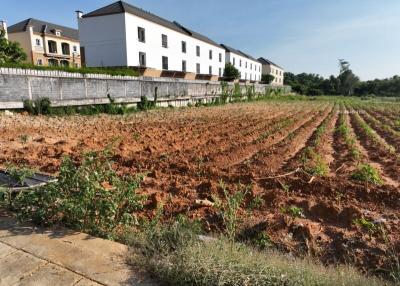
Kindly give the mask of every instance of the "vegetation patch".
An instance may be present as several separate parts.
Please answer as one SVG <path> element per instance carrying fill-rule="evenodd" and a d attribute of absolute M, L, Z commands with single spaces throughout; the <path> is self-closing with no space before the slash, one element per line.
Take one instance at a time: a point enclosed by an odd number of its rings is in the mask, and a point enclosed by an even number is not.
<path fill-rule="evenodd" d="M 357 169 L 351 176 L 352 179 L 359 181 L 377 185 L 382 185 L 383 181 L 377 170 L 370 165 L 368 164 L 360 164 Z"/>

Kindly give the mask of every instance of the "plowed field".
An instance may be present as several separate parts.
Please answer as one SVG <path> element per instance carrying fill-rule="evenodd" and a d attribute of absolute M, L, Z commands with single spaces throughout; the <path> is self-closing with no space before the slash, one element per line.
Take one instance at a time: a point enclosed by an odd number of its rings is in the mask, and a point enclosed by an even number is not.
<path fill-rule="evenodd" d="M 7 162 L 19 165 L 24 164 L 46 173 L 56 174 L 63 156 L 70 155 L 78 162 L 84 152 L 103 149 L 110 144 L 114 145 L 116 168 L 122 174 L 148 173 L 139 191 L 149 197 L 144 216 L 151 216 L 159 206 L 163 204 L 165 220 L 180 214 L 202 220 L 206 231 L 224 231 L 220 211 L 206 202 L 225 198 L 219 182 L 224 181 L 229 192 L 246 191 L 246 199 L 241 209 L 242 229 L 240 238 L 257 240 L 262 233 L 271 244 L 280 249 L 298 254 L 312 254 L 327 263 L 353 263 L 361 268 L 380 272 L 389 268 L 394 256 L 400 254 L 400 126 L 400 108 L 367 104 L 339 104 L 321 101 L 289 102 L 265 102 L 234 104 L 224 106 L 152 111 L 125 116 L 107 116 L 34 117 L 18 114 L 12 116 L 0 115 L 0 165 L 4 166 Z M 382 181 L 378 183 L 353 176 L 357 170 L 366 165 L 376 170 Z"/>

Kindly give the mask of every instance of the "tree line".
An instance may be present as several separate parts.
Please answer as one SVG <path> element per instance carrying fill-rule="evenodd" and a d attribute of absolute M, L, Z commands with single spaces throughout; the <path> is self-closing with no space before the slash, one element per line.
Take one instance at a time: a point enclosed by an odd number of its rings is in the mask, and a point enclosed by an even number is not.
<path fill-rule="evenodd" d="M 366 81 L 361 81 L 358 76 L 356 76 L 350 68 L 350 63 L 344 60 L 339 60 L 339 75 L 337 76 L 332 75 L 328 78 L 325 78 L 317 74 L 301 73 L 296 75 L 287 71 L 285 74 L 284 83 L 291 86 L 293 91 L 303 95 L 317 96 L 320 95 L 333 95 L 356 96 L 373 96 L 396 97 L 400 97 L 400 76 L 395 76 L 385 79 L 378 79 Z"/>

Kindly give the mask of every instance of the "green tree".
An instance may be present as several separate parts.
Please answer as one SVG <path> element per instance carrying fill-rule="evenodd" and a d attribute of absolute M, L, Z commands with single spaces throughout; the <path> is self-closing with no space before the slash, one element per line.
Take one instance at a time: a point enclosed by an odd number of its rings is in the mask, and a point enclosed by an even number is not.
<path fill-rule="evenodd" d="M 224 73 L 223 75 L 225 79 L 230 81 L 241 78 L 240 77 L 240 73 L 239 70 L 234 67 L 231 63 L 226 63 Z"/>
<path fill-rule="evenodd" d="M 273 75 L 269 74 L 263 74 L 261 80 L 262 83 L 266 84 L 270 84 L 275 78 Z"/>
<path fill-rule="evenodd" d="M 9 41 L 5 38 L 5 31 L 2 29 L 0 29 L 0 64 L 4 64 L 13 63 L 17 64 L 23 62 L 27 57 L 25 53 L 18 43 Z"/>
<path fill-rule="evenodd" d="M 350 68 L 350 63 L 342 59 L 339 60 L 340 73 L 338 77 L 339 82 L 340 86 L 340 90 L 339 88 L 341 94 L 346 96 L 350 96 L 354 94 L 354 90 L 359 83 L 360 81 L 358 77 L 354 74 Z"/>

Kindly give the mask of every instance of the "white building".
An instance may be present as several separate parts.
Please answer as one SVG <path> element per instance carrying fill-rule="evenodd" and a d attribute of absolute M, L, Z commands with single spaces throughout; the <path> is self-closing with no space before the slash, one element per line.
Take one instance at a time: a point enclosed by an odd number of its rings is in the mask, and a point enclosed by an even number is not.
<path fill-rule="evenodd" d="M 238 69 L 241 75 L 240 79 L 246 81 L 261 81 L 262 66 L 260 62 L 247 54 L 239 50 L 234 49 L 228 46 L 222 44 L 221 46 L 225 49 L 225 57 L 226 63 L 231 63 L 234 67 Z"/>
<path fill-rule="evenodd" d="M 185 27 L 176 22 L 169 21 L 143 10 L 121 1 L 112 4 L 84 15 L 78 11 L 79 32 L 80 42 L 85 55 L 86 65 L 90 67 L 113 66 L 139 67 L 145 75 L 154 76 L 159 76 L 163 73 L 180 74 L 185 78 L 191 79 L 204 77 L 215 80 L 222 76 L 225 63 L 225 50 L 212 40 Z"/>
<path fill-rule="evenodd" d="M 272 85 L 281 86 L 284 84 L 284 69 L 276 64 L 265 58 L 262 57 L 257 60 L 262 64 L 262 73 L 263 75 L 267 75 L 269 74 L 274 76 L 274 80 L 271 83 Z"/>

